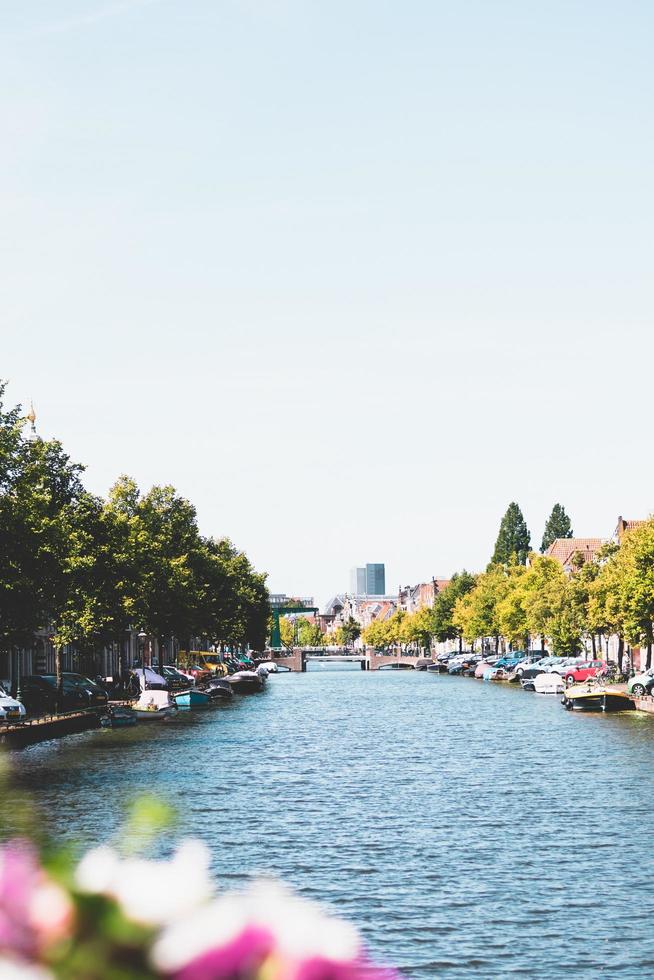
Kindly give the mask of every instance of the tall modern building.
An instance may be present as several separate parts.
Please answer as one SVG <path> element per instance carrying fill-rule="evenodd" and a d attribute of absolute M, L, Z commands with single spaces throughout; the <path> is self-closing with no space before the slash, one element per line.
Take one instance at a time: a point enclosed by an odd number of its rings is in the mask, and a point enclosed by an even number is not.
<path fill-rule="evenodd" d="M 366 564 L 366 595 L 385 595 L 385 565 L 382 563 Z"/>
<path fill-rule="evenodd" d="M 366 595 L 366 567 L 357 567 L 350 570 L 350 592 L 354 595 Z"/>
<path fill-rule="evenodd" d="M 353 568 L 350 573 L 350 592 L 354 595 L 385 595 L 385 568 L 384 564 L 376 564 L 368 564 L 362 567 Z"/>

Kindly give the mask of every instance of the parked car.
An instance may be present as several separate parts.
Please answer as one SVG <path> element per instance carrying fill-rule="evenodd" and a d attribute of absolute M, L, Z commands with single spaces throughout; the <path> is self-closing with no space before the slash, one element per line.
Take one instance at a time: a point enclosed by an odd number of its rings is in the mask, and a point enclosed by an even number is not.
<path fill-rule="evenodd" d="M 543 660 L 547 658 L 547 654 L 540 650 L 536 651 L 533 651 L 526 655 L 516 664 L 515 671 L 519 678 L 521 678 L 526 670 L 532 668 Z"/>
<path fill-rule="evenodd" d="M 531 666 L 523 669 L 522 676 L 523 680 L 532 679 L 539 674 L 547 671 L 552 667 L 560 667 L 563 662 L 563 657 L 547 656 L 539 660 Z"/>
<path fill-rule="evenodd" d="M 9 694 L 2 684 L 0 684 L 0 722 L 18 721 L 25 717 L 26 711 L 24 705 Z"/>
<path fill-rule="evenodd" d="M 580 683 L 605 671 L 606 665 L 603 661 L 586 661 L 576 665 L 566 667 L 563 675 L 565 680 L 566 685 L 570 686 L 575 683 Z"/>
<path fill-rule="evenodd" d="M 177 668 L 171 665 L 164 665 L 159 669 L 167 684 L 169 690 L 174 691 L 179 691 L 188 689 L 193 680 Z"/>
<path fill-rule="evenodd" d="M 637 674 L 628 681 L 627 692 L 637 697 L 645 695 L 651 695 L 654 688 L 654 667 Z"/>
<path fill-rule="evenodd" d="M 558 673 L 563 677 L 567 671 L 576 669 L 588 661 L 583 657 L 574 657 L 562 658 L 560 657 L 555 659 L 557 662 L 547 668 L 548 672 L 553 673 Z"/>
<path fill-rule="evenodd" d="M 63 694 L 61 710 L 71 711 L 94 707 L 104 707 L 107 703 L 107 694 L 98 684 L 80 674 L 72 672 L 63 672 Z M 53 673 L 43 675 L 30 675 L 21 680 L 21 700 L 29 714 L 41 714 L 55 711 L 57 707 L 57 678 Z"/>
<path fill-rule="evenodd" d="M 185 667 L 179 668 L 180 672 L 184 674 L 192 680 L 199 684 L 211 679 L 213 675 L 212 671 L 208 670 L 197 664 L 192 664 Z"/>

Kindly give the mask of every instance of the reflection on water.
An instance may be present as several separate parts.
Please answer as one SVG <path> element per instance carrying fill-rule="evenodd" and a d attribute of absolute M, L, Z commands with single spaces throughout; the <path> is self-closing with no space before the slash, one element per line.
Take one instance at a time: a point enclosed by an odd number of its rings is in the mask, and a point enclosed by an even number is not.
<path fill-rule="evenodd" d="M 187 713 L 171 723 L 145 723 L 124 731 L 99 730 L 11 754 L 22 786 L 33 791 L 52 830 L 91 843 L 107 839 L 120 828 L 120 804 L 139 790 L 157 791 L 179 808 L 183 830 L 200 836 L 212 846 L 216 876 L 232 883 L 255 871 L 278 874 L 308 896 L 322 900 L 358 923 L 372 949 L 413 977 L 597 977 L 641 977 L 654 971 L 654 942 L 650 927 L 654 872 L 649 833 L 654 797 L 654 718 L 637 715 L 589 715 L 564 711 L 556 698 L 540 698 L 510 687 L 402 671 L 363 672 L 355 665 L 339 669 L 318 664 L 303 675 L 273 675 L 265 693 L 202 712 Z"/>

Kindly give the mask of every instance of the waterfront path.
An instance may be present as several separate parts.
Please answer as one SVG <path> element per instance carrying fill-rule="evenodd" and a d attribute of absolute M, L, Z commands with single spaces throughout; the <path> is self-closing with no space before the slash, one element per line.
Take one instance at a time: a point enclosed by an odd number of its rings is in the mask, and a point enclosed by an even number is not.
<path fill-rule="evenodd" d="M 21 771 L 19 783 L 37 796 L 52 830 L 88 841 L 102 841 L 118 829 L 120 803 L 139 790 L 158 791 L 180 807 L 183 831 L 203 837 L 211 846 L 218 879 L 231 884 L 256 870 L 278 874 L 308 896 L 328 902 L 359 925 L 376 955 L 422 980 L 439 977 L 634 978 L 651 974 L 654 956 L 649 917 L 654 896 L 654 863 L 648 841 L 654 785 L 654 726 L 651 718 L 632 711 L 622 716 L 565 712 L 556 698 L 537 697 L 510 685 L 490 685 L 468 679 L 398 671 L 364 671 L 310 666 L 308 673 L 274 675 L 263 695 L 236 699 L 224 708 L 184 715 L 169 724 L 143 725 L 124 731 L 98 730 L 9 754 Z"/>

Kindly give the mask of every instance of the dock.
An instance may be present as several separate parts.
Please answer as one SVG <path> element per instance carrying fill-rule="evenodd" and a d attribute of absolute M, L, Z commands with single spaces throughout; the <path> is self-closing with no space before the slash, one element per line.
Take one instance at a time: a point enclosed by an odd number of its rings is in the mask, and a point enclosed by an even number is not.
<path fill-rule="evenodd" d="M 10 748 L 18 748 L 70 734 L 75 734 L 93 728 L 100 727 L 100 712 L 96 709 L 85 711 L 68 712 L 56 715 L 48 715 L 43 717 L 17 722 L 12 722 L 5 724 L 0 723 L 0 745 L 5 745 Z"/>

